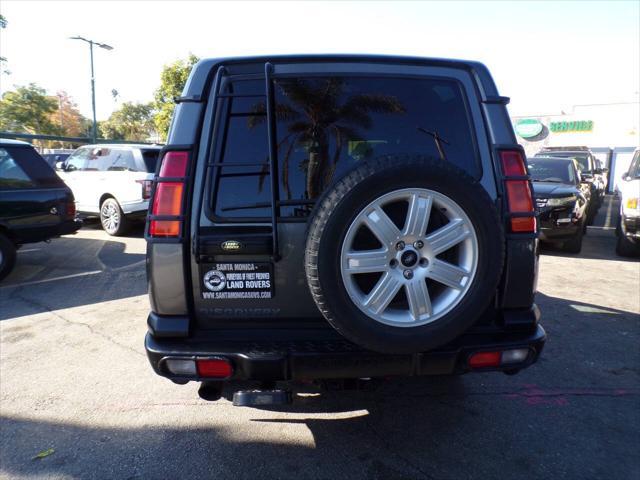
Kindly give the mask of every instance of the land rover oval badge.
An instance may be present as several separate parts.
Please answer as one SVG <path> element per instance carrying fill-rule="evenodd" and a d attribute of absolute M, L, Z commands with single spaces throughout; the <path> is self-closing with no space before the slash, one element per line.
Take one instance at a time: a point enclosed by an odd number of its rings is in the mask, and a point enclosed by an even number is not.
<path fill-rule="evenodd" d="M 242 248 L 242 244 L 238 241 L 232 240 L 227 240 L 221 244 L 221 248 L 226 251 L 236 251 L 241 249 Z"/>

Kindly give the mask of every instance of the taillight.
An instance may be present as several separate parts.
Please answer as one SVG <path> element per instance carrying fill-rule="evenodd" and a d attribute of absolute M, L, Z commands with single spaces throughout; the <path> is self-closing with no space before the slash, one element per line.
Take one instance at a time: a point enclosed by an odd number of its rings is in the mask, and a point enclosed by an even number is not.
<path fill-rule="evenodd" d="M 511 216 L 510 221 L 510 227 L 512 232 L 517 233 L 536 233 L 536 223 L 534 205 L 530 182 L 527 176 L 527 172 L 524 158 L 521 152 L 517 150 L 505 150 L 500 152 L 500 156 L 504 177 L 505 188 L 508 206 L 508 210 Z"/>
<path fill-rule="evenodd" d="M 184 202 L 185 179 L 189 160 L 189 153 L 185 151 L 169 151 L 163 157 L 150 213 L 149 235 L 156 237 L 178 237 L 181 231 Z"/>
<path fill-rule="evenodd" d="M 75 218 L 76 214 L 76 209 L 75 202 L 73 201 L 69 201 L 66 203 L 65 210 L 65 216 L 71 218 Z"/>
<path fill-rule="evenodd" d="M 470 368 L 475 369 L 511 365 L 526 362 L 529 358 L 531 351 L 527 348 L 518 348 L 499 351 L 484 351 L 474 353 L 468 357 L 467 363 Z"/>
<path fill-rule="evenodd" d="M 149 199 L 151 195 L 151 191 L 153 182 L 152 180 L 136 180 L 136 184 L 137 183 L 141 184 L 142 190 L 142 199 Z"/>
<path fill-rule="evenodd" d="M 196 362 L 197 371 L 199 376 L 202 377 L 225 379 L 231 377 L 233 373 L 232 365 L 226 359 L 198 359 Z"/>

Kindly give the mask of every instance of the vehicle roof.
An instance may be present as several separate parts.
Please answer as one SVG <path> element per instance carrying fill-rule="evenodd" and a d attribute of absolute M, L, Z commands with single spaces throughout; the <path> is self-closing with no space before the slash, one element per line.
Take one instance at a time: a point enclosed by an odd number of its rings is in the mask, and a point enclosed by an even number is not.
<path fill-rule="evenodd" d="M 0 146 L 22 146 L 33 147 L 30 143 L 23 141 L 11 139 L 4 138 L 0 138 Z"/>
<path fill-rule="evenodd" d="M 110 148 L 133 149 L 145 149 L 158 150 L 158 151 L 162 149 L 162 145 L 152 144 L 113 144 L 105 143 L 103 144 L 93 144 L 83 145 L 78 148 Z"/>
<path fill-rule="evenodd" d="M 562 157 L 558 157 L 542 155 L 536 155 L 535 158 L 536 161 L 542 160 L 544 161 L 549 160 L 547 161 L 568 162 L 572 162 L 575 160 L 572 158 Z"/>
<path fill-rule="evenodd" d="M 551 156 L 554 154 L 564 153 L 565 154 L 582 154 L 589 153 L 589 152 L 582 150 L 543 150 L 536 153 L 535 156 Z M 557 157 L 555 158 L 559 158 L 561 157 Z"/>
<path fill-rule="evenodd" d="M 578 152 L 588 152 L 590 151 L 589 147 L 583 146 L 549 146 L 541 148 L 541 151 L 557 151 Z"/>
<path fill-rule="evenodd" d="M 363 54 L 291 54 L 289 55 L 265 55 L 261 56 L 210 58 L 201 60 L 195 64 L 188 81 L 183 92 L 183 96 L 202 95 L 208 83 L 209 74 L 218 67 L 224 65 L 262 63 L 270 62 L 276 65 L 286 63 L 372 63 L 403 65 L 445 67 L 463 69 L 470 71 L 479 79 L 483 87 L 483 95 L 488 96 L 498 96 L 497 90 L 488 69 L 480 62 L 467 60 L 423 57 Z"/>

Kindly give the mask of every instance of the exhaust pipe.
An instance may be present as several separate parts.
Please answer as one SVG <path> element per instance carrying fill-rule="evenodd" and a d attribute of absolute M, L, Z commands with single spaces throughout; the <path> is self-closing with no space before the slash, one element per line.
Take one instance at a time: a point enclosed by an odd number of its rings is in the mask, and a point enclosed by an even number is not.
<path fill-rule="evenodd" d="M 218 381 L 206 381 L 202 382 L 198 390 L 198 394 L 203 400 L 210 401 L 216 401 L 221 398 L 224 385 L 224 382 Z"/>

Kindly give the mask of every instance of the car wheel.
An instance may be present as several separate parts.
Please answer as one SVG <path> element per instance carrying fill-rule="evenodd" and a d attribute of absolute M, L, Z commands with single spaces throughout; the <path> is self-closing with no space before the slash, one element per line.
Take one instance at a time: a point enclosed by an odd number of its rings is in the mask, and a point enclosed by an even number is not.
<path fill-rule="evenodd" d="M 563 248 L 566 252 L 570 253 L 574 253 L 576 254 L 581 252 L 583 240 L 584 233 L 585 229 L 584 226 L 580 226 L 575 236 L 571 239 L 563 242 Z"/>
<path fill-rule="evenodd" d="M 492 299 L 502 271 L 504 256 L 504 234 L 497 210 L 482 186 L 457 167 L 442 161 L 420 156 L 387 156 L 358 166 L 325 192 L 312 215 L 305 253 L 305 265 L 308 283 L 315 303 L 329 323 L 346 338 L 368 349 L 388 353 L 409 353 L 425 351 L 450 341 L 470 327 Z"/>
<path fill-rule="evenodd" d="M 626 257 L 634 257 L 640 255 L 640 246 L 628 239 L 625 235 L 621 233 L 617 237 L 616 248 L 616 252 L 619 256 Z"/>
<path fill-rule="evenodd" d="M 0 233 L 0 281 L 3 279 L 11 272 L 15 265 L 16 257 L 16 248 L 13 242 L 4 234 Z"/>
<path fill-rule="evenodd" d="M 119 236 L 125 234 L 128 227 L 128 222 L 117 201 L 113 198 L 106 198 L 103 202 L 100 208 L 100 218 L 102 226 L 106 233 L 113 236 Z"/>

